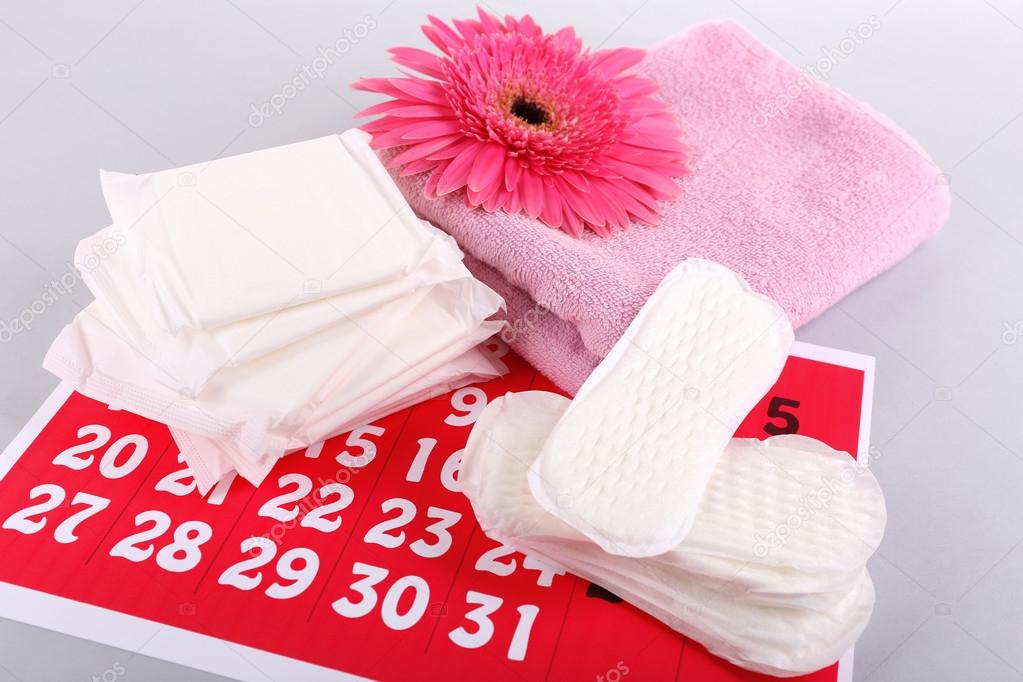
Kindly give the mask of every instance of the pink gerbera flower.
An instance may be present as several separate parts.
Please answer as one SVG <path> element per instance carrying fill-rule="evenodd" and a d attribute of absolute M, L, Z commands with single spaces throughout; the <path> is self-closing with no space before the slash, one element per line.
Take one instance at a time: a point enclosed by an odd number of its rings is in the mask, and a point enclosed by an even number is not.
<path fill-rule="evenodd" d="M 444 53 L 440 55 L 412 47 L 392 48 L 393 61 L 426 77 L 362 78 L 352 87 L 387 95 L 392 99 L 362 111 L 360 115 L 383 115 L 362 127 L 373 135 L 374 148 L 404 147 L 388 162 L 390 168 L 402 167 L 401 175 L 431 172 L 424 191 L 431 198 L 464 189 L 467 205 L 491 211 L 521 212 L 580 237 L 586 226 L 603 237 L 635 220 L 653 225 L 658 219 L 658 201 L 676 195 L 679 186 L 670 178 L 685 174 L 685 152 L 676 122 L 664 103 L 652 97 L 659 87 L 651 80 L 629 72 L 646 54 L 633 48 L 585 51 L 571 27 L 546 35 L 531 17 L 499 19 L 479 9 L 479 20 L 455 20 L 452 27 L 431 16 L 422 31 Z"/>

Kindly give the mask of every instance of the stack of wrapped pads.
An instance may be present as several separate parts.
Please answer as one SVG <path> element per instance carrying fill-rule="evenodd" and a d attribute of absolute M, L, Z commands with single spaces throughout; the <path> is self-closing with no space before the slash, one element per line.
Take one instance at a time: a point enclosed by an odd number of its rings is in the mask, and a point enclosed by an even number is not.
<path fill-rule="evenodd" d="M 489 404 L 476 422 L 462 459 L 459 480 L 487 534 L 517 549 L 542 558 L 601 585 L 741 667 L 771 675 L 794 676 L 830 666 L 850 648 L 869 620 L 875 595 L 865 564 L 881 542 L 886 518 L 884 500 L 875 478 L 864 465 L 814 439 L 797 435 L 776 436 L 763 441 L 731 438 L 743 419 L 775 382 L 785 363 L 793 337 L 788 317 L 773 300 L 755 293 L 736 273 L 709 261 L 689 259 L 666 277 L 574 399 L 539 391 L 509 394 Z"/>
<path fill-rule="evenodd" d="M 482 344 L 500 328 L 488 319 L 504 304 L 498 295 L 467 272 L 455 241 L 415 216 L 368 144 L 368 135 L 353 132 L 147 175 L 102 173 L 102 186 L 114 224 L 79 243 L 74 262 L 96 299 L 62 331 L 47 354 L 43 365 L 85 395 L 166 424 L 203 492 L 233 471 L 257 485 L 282 455 L 463 385 L 501 375 L 506 368 Z"/>

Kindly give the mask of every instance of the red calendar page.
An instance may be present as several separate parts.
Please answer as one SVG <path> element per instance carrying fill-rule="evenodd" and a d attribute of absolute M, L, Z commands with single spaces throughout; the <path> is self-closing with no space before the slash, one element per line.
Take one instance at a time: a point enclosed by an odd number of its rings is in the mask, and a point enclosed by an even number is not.
<path fill-rule="evenodd" d="M 474 421 L 488 400 L 511 391 L 554 387 L 518 357 L 508 353 L 509 376 L 437 398 L 286 457 L 258 489 L 240 479 L 224 481 L 205 498 L 199 496 L 165 426 L 59 388 L 0 459 L 0 615 L 241 679 L 371 680 L 617 681 L 626 679 L 714 682 L 763 679 L 732 666 L 601 588 L 501 545 L 482 534 L 457 483 L 459 455 Z M 873 366 L 872 359 L 798 343 L 779 381 L 743 423 L 738 434 L 748 438 L 797 431 L 861 456 L 867 441 Z M 832 682 L 851 674 L 851 657 L 840 664 L 801 679 Z"/>

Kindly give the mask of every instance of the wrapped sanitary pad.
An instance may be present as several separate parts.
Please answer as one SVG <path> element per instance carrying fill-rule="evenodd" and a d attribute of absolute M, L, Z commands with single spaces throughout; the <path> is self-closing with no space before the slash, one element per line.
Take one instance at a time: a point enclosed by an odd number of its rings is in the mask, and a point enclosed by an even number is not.
<path fill-rule="evenodd" d="M 146 176 L 104 176 L 104 187 L 116 224 L 83 241 L 75 255 L 84 279 L 97 298 L 62 331 L 48 352 L 43 365 L 86 395 L 167 424 L 203 491 L 233 469 L 257 485 L 280 457 L 430 396 L 506 371 L 495 355 L 476 348 L 499 330 L 502 323 L 488 320 L 504 301 L 465 269 L 461 252 L 450 237 L 412 215 L 360 131 Z M 318 284 L 315 290 L 300 290 L 308 273 Z M 121 246 L 96 259 L 97 250 L 112 242 Z M 191 178 L 182 186 L 172 182 L 181 176 Z"/>
<path fill-rule="evenodd" d="M 136 264 L 135 277 L 151 304 L 156 322 L 172 335 L 184 328 L 206 329 L 391 281 L 411 273 L 433 242 L 432 232 L 425 230 L 367 144 L 368 135 L 352 129 L 346 133 L 139 176 L 106 172 L 101 174 L 104 195 L 113 220 L 127 235 L 131 261 Z"/>

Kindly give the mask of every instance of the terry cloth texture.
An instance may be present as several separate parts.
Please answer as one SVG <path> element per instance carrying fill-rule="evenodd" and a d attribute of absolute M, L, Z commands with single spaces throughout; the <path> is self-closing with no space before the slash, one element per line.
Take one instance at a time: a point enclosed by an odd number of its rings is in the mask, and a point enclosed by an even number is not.
<path fill-rule="evenodd" d="M 844 296 L 902 259 L 943 224 L 949 212 L 949 193 L 940 170 L 915 141 L 879 113 L 803 73 L 733 22 L 701 24 L 651 49 L 636 71 L 656 80 L 681 125 L 690 154 L 691 174 L 681 180 L 680 197 L 663 204 L 660 226 L 635 225 L 606 239 L 590 233 L 578 239 L 520 214 L 492 213 L 467 207 L 459 192 L 431 201 L 422 194 L 426 174 L 398 178 L 398 184 L 417 212 L 453 236 L 473 258 L 466 261 L 475 274 L 507 299 L 511 346 L 562 388 L 573 393 L 612 346 L 664 276 L 682 260 L 692 257 L 716 261 L 741 274 L 755 290 L 776 299 L 797 328 Z"/>

